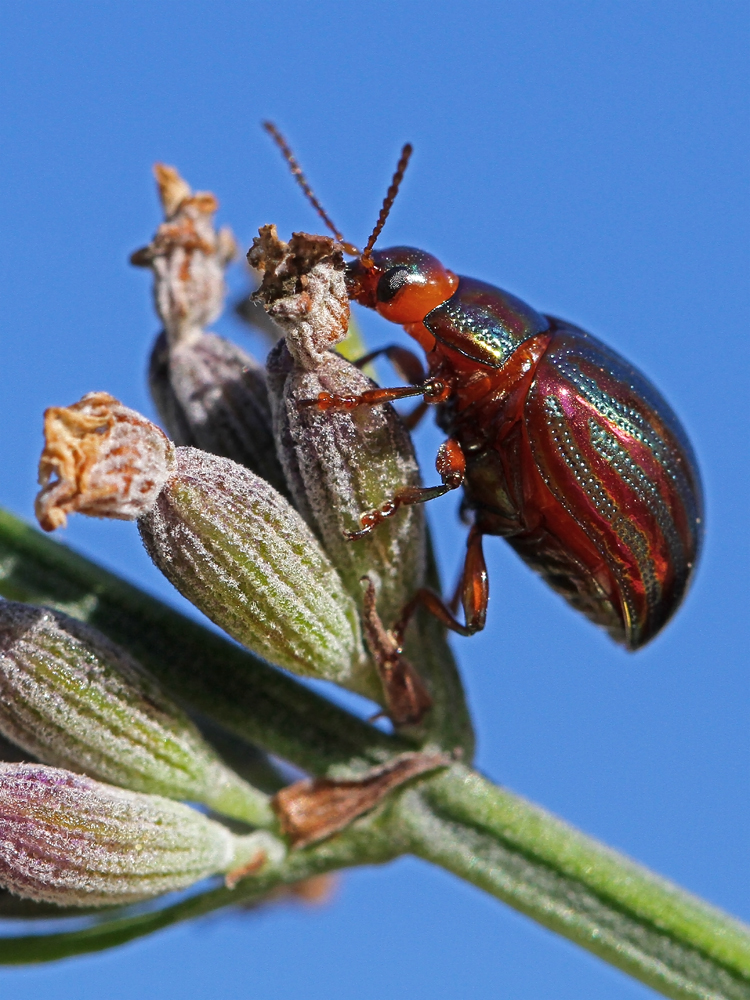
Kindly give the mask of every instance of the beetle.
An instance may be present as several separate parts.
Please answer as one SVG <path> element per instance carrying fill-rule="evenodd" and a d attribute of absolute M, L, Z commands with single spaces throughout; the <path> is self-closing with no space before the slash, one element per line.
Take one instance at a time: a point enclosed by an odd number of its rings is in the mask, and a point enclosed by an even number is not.
<path fill-rule="evenodd" d="M 453 630 L 467 635 L 484 628 L 489 592 L 482 537 L 497 534 L 574 607 L 630 651 L 647 644 L 672 617 L 688 589 L 701 547 L 704 521 L 701 482 L 694 453 L 677 416 L 653 384 L 631 364 L 597 338 L 565 320 L 540 313 L 511 294 L 485 282 L 455 274 L 430 253 L 412 247 L 374 248 L 406 169 L 412 147 L 405 146 L 374 231 L 361 253 L 345 241 L 318 203 L 282 136 L 266 123 L 308 197 L 354 261 L 345 268 L 349 297 L 402 327 L 425 351 L 428 372 L 420 378 L 421 363 L 402 349 L 386 349 L 417 384 L 369 390 L 354 398 L 322 394 L 311 403 L 322 409 L 351 409 L 421 395 L 425 404 L 436 405 L 438 424 L 448 435 L 435 460 L 442 486 L 404 489 L 374 511 L 363 513 L 361 529 L 351 537 L 361 537 L 406 504 L 423 502 L 463 485 L 463 508 L 472 518 L 461 580 L 452 606 L 430 591 L 419 591 L 393 631 L 399 636 L 419 601 Z M 465 623 L 453 616 L 460 597 Z"/>

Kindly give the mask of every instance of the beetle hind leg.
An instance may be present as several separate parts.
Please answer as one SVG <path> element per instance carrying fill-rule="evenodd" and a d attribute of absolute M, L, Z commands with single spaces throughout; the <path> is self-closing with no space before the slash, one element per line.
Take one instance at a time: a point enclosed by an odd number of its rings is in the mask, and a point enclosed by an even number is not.
<path fill-rule="evenodd" d="M 435 592 L 426 588 L 420 589 L 404 608 L 400 618 L 392 631 L 399 641 L 403 637 L 410 620 L 419 606 L 423 606 L 448 628 L 464 636 L 468 636 L 482 630 L 485 625 L 489 596 L 488 576 L 483 551 L 483 534 L 478 528 L 472 527 L 467 542 L 467 552 L 461 577 L 454 600 L 459 599 L 463 607 L 465 625 L 458 621 L 452 608 Z"/>

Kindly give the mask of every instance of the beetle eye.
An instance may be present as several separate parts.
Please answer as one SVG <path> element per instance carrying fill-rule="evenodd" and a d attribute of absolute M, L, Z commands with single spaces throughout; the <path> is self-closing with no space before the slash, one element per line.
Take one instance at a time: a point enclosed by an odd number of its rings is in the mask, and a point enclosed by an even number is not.
<path fill-rule="evenodd" d="M 376 296 L 378 302 L 387 302 L 391 301 L 400 289 L 409 282 L 410 270 L 408 267 L 401 265 L 389 269 L 382 274 L 377 285 Z"/>

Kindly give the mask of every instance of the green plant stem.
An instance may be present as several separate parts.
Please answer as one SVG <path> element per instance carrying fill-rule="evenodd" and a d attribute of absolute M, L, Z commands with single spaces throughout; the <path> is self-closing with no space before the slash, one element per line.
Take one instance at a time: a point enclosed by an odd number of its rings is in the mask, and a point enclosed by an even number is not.
<path fill-rule="evenodd" d="M 292 851 L 282 867 L 267 876 L 249 879 L 232 892 L 222 887 L 162 909 L 133 915 L 113 914 L 80 931 L 0 941 L 0 963 L 43 961 L 105 948 L 232 904 L 258 902 L 276 886 L 349 865 L 379 863 L 408 851 L 457 874 L 669 997 L 708 1000 L 750 1000 L 750 929 L 529 803 L 459 764 L 416 781 L 339 835 L 304 851 Z M 0 511 L 0 594 L 9 598 L 51 605 L 92 623 L 141 659 L 168 688 L 233 732 L 317 774 L 344 769 L 356 771 L 410 747 L 404 739 L 387 736 L 225 640 L 4 513 Z"/>
<path fill-rule="evenodd" d="M 8 599 L 55 607 L 96 627 L 142 662 L 172 694 L 237 734 L 314 774 L 323 774 L 336 765 L 370 766 L 413 745 L 388 735 L 349 714 L 285 674 L 38 531 L 6 511 L 0 510 L 0 595 Z"/>
<path fill-rule="evenodd" d="M 750 929 L 525 800 L 458 765 L 423 782 L 421 788 L 402 797 L 398 810 L 401 831 L 410 829 L 410 851 L 457 874 L 667 996 L 677 998 L 744 1000 L 750 999 Z"/>

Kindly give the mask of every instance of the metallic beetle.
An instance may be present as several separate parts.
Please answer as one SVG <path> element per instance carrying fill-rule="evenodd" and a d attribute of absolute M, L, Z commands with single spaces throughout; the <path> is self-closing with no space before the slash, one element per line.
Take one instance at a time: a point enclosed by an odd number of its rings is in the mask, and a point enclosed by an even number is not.
<path fill-rule="evenodd" d="M 482 543 L 484 534 L 503 536 L 517 553 L 574 607 L 631 651 L 642 647 L 665 626 L 687 591 L 704 534 L 702 489 L 694 455 L 682 425 L 657 389 L 635 368 L 599 340 L 570 323 L 541 314 L 511 294 L 484 282 L 455 275 L 429 253 L 406 246 L 373 251 L 401 183 L 413 148 L 405 145 L 375 228 L 361 253 L 344 239 L 314 195 L 286 141 L 272 123 L 264 123 L 310 202 L 353 260 L 346 268 L 349 297 L 403 327 L 427 353 L 428 373 L 423 373 L 420 360 L 399 347 L 372 354 L 388 353 L 414 385 L 389 389 L 374 389 L 346 398 L 324 393 L 309 403 L 325 409 L 352 409 L 418 395 L 438 407 L 438 422 L 448 435 L 435 461 L 443 486 L 404 488 L 374 511 L 364 513 L 354 539 L 363 536 L 404 505 L 422 502 L 464 485 L 465 509 L 474 513 L 461 583 L 450 608 L 432 591 L 419 591 L 392 631 L 399 636 L 418 603 L 423 603 L 449 627 L 466 635 L 484 628 L 489 592 Z M 460 597 L 466 624 L 459 623 L 452 612 Z"/>
<path fill-rule="evenodd" d="M 596 338 L 565 321 L 543 315 L 510 294 L 484 282 L 454 275 L 430 254 L 407 246 L 364 254 L 348 266 L 347 279 L 350 297 L 402 326 L 427 352 L 428 376 L 419 387 L 375 391 L 361 405 L 423 392 L 425 400 L 438 403 L 438 422 L 449 436 L 437 463 L 445 485 L 419 496 L 407 492 L 362 520 L 365 531 L 406 503 L 418 502 L 463 483 L 466 505 L 474 514 L 461 590 L 468 634 L 483 627 L 488 595 L 481 536 L 498 534 L 566 600 L 630 650 L 643 646 L 666 624 L 686 592 L 700 549 L 703 521 L 701 484 L 692 448 L 675 414 L 656 388 L 630 364 Z M 448 625 L 447 607 L 426 596 L 426 601 Z"/>

